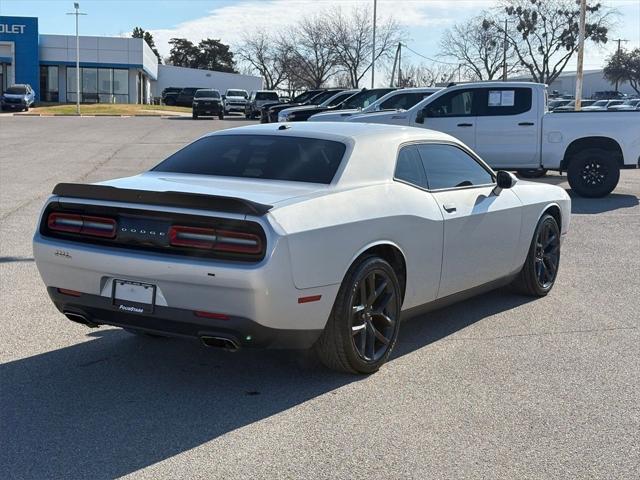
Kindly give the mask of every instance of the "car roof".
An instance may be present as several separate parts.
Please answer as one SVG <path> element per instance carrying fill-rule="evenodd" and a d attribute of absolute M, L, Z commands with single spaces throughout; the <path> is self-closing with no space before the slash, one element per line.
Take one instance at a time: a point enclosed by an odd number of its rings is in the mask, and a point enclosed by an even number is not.
<path fill-rule="evenodd" d="M 297 123 L 260 124 L 222 130 L 210 133 L 206 136 L 231 135 L 267 135 L 308 138 L 342 142 L 348 147 L 345 156 L 348 160 L 343 161 L 331 186 L 338 188 L 364 186 L 372 184 L 392 181 L 399 148 L 403 144 L 415 142 L 438 142 L 462 145 L 460 141 L 444 133 L 426 129 L 399 125 L 338 122 L 295 122 Z"/>

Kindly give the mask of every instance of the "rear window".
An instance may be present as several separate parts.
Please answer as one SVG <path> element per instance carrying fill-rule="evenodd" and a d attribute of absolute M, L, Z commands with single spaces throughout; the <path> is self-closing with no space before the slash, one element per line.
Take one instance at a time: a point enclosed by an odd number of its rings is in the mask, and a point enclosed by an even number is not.
<path fill-rule="evenodd" d="M 5 93 L 10 94 L 26 94 L 27 90 L 25 86 L 12 86 L 8 88 L 7 88 L 5 92 Z"/>
<path fill-rule="evenodd" d="M 257 92 L 255 98 L 257 100 L 270 100 L 279 101 L 279 98 L 276 92 Z"/>
<path fill-rule="evenodd" d="M 332 181 L 344 155 L 346 147 L 343 143 L 319 139 L 265 135 L 215 135 L 202 138 L 180 150 L 155 167 L 152 171 L 257 179 L 304 182 L 328 184 Z"/>

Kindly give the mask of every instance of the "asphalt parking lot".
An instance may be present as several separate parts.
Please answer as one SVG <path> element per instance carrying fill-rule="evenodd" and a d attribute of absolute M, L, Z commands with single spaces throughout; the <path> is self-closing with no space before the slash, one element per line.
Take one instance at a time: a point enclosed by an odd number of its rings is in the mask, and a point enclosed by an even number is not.
<path fill-rule="evenodd" d="M 1 116 L 0 129 L 0 479 L 87 478 L 346 478 L 361 479 L 428 478 L 560 478 L 637 479 L 640 468 L 640 205 L 640 170 L 625 170 L 615 193 L 604 199 L 573 198 L 573 223 L 563 250 L 558 282 L 549 297 L 535 300 L 499 290 L 404 323 L 393 359 L 378 373 L 367 378 L 342 375 L 321 368 L 310 356 L 295 352 L 247 351 L 232 354 L 177 340 L 140 338 L 114 328 L 91 330 L 67 321 L 50 303 L 32 258 L 31 238 L 42 202 L 57 182 L 90 182 L 139 173 L 208 130 L 247 124 L 243 119 L 193 121 L 189 118 L 50 118 Z M 566 186 L 566 177 L 552 175 L 542 181 Z"/>

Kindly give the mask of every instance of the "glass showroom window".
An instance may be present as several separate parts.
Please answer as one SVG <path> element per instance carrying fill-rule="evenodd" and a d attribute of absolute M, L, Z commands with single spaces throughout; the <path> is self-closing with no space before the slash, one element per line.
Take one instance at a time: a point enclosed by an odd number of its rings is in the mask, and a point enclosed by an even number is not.
<path fill-rule="evenodd" d="M 81 101 L 85 103 L 98 103 L 98 68 L 81 68 L 81 78 L 82 92 Z"/>
<path fill-rule="evenodd" d="M 40 84 L 41 100 L 47 102 L 59 102 L 58 70 L 58 66 L 40 66 Z"/>
<path fill-rule="evenodd" d="M 129 91 L 128 89 L 129 71 L 124 69 L 113 69 L 113 92 L 116 103 L 129 103 Z"/>
<path fill-rule="evenodd" d="M 98 69 L 98 101 L 101 103 L 113 103 L 113 69 Z"/>
<path fill-rule="evenodd" d="M 124 69 L 96 68 L 81 67 L 81 101 L 84 103 L 129 103 L 128 86 L 128 70 Z M 76 75 L 74 66 L 67 68 L 67 102 L 76 102 Z"/>

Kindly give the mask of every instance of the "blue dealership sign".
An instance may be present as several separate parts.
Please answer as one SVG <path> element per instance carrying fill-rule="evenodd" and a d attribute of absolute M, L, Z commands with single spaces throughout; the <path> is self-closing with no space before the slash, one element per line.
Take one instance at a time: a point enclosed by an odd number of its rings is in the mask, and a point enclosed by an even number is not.
<path fill-rule="evenodd" d="M 38 19 L 33 17 L 16 17 L 0 16 L 0 45 L 13 45 L 13 59 L 2 56 L 1 62 L 11 62 L 15 77 L 15 83 L 30 84 L 36 94 L 38 101 L 40 97 L 39 84 L 39 46 Z"/>

